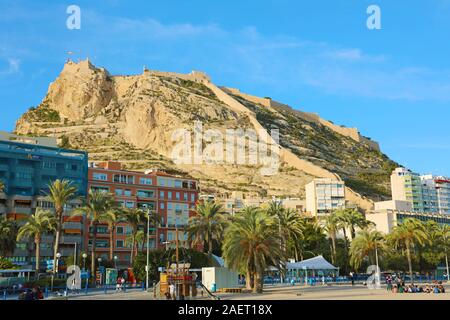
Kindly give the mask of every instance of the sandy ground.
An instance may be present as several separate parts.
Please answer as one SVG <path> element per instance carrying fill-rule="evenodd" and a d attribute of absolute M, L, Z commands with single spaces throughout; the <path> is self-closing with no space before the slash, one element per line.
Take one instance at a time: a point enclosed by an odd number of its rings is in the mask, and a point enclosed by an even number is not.
<path fill-rule="evenodd" d="M 446 285 L 446 294 L 421 293 L 409 294 L 396 294 L 386 291 L 385 287 L 379 290 L 371 290 L 362 285 L 354 286 L 340 285 L 342 286 L 317 286 L 313 287 L 289 286 L 278 286 L 274 287 L 270 286 L 265 287 L 263 294 L 226 294 L 216 293 L 223 300 L 450 300 L 450 286 Z M 72 300 L 153 300 L 153 294 L 138 290 L 125 293 L 119 293 L 111 292 L 106 294 L 100 293 L 89 295 L 69 296 L 68 299 Z"/>

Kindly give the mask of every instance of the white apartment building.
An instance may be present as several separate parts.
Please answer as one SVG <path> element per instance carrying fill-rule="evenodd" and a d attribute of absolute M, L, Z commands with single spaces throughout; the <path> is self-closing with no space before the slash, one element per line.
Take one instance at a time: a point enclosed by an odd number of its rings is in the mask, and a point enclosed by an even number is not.
<path fill-rule="evenodd" d="M 441 176 L 425 175 L 420 175 L 404 168 L 396 168 L 391 175 L 391 179 L 392 201 L 379 202 L 375 204 L 375 209 L 387 209 L 403 211 L 420 212 L 433 213 L 450 214 L 450 179 Z"/>
<path fill-rule="evenodd" d="M 306 211 L 315 216 L 319 216 L 331 213 L 334 210 L 341 208 L 345 208 L 345 183 L 342 181 L 336 180 L 329 178 L 319 178 L 313 180 L 305 186 L 306 192 Z"/>

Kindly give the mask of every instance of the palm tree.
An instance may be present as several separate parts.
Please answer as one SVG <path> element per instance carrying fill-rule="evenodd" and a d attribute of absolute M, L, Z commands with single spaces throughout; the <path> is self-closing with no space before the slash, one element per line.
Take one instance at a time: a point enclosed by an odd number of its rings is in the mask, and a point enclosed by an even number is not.
<path fill-rule="evenodd" d="M 114 258 L 115 248 L 115 238 L 114 236 L 117 225 L 119 222 L 124 221 L 123 212 L 123 211 L 116 208 L 110 208 L 110 209 L 99 215 L 98 219 L 99 223 L 106 223 L 108 226 L 109 235 L 110 239 L 110 247 L 109 258 L 112 262 Z"/>
<path fill-rule="evenodd" d="M 394 228 L 392 232 L 388 236 L 388 241 L 394 246 L 398 248 L 401 247 L 405 249 L 408 262 L 410 278 L 413 284 L 412 263 L 411 250 L 413 249 L 415 244 L 422 245 L 427 241 L 427 235 L 425 231 L 424 226 L 422 222 L 416 219 L 411 218 L 407 218 Z"/>
<path fill-rule="evenodd" d="M 303 235 L 303 231 L 305 223 L 303 218 L 294 210 L 284 208 L 280 203 L 276 201 L 272 201 L 269 205 L 267 212 L 270 216 L 274 217 L 278 223 L 279 228 L 279 232 L 281 239 L 281 248 L 286 255 L 287 251 L 286 245 L 289 240 L 294 244 L 294 248 L 296 259 L 298 258 L 298 243 Z"/>
<path fill-rule="evenodd" d="M 5 256 L 9 255 L 13 253 L 16 247 L 16 239 L 18 230 L 16 221 L 5 218 L 0 220 L 0 256 Z"/>
<path fill-rule="evenodd" d="M 341 209 L 336 212 L 338 216 L 342 226 L 344 234 L 346 238 L 346 230 L 349 229 L 350 233 L 351 240 L 355 239 L 356 232 L 356 228 L 363 229 L 374 224 L 366 219 L 361 213 L 354 209 Z"/>
<path fill-rule="evenodd" d="M 197 204 L 195 211 L 197 214 L 190 218 L 188 227 L 187 228 L 188 240 L 192 245 L 201 244 L 208 247 L 208 254 L 212 255 L 213 241 L 221 242 L 221 241 L 226 224 L 226 220 L 223 214 L 223 210 L 221 205 L 211 201 L 205 201 Z"/>
<path fill-rule="evenodd" d="M 3 181 L 0 180 L 0 193 L 2 193 L 4 191 L 5 187 L 5 186 L 3 182 Z"/>
<path fill-rule="evenodd" d="M 253 291 L 259 293 L 263 291 L 263 274 L 268 266 L 273 266 L 280 268 L 281 264 L 284 259 L 283 253 L 280 249 L 280 239 L 277 220 L 270 215 L 256 207 L 247 207 L 233 217 L 232 222 L 226 230 L 223 245 L 223 256 L 227 265 L 231 268 L 238 271 L 245 270 L 246 274 L 247 287 L 252 273 L 254 273 L 254 282 Z"/>
<path fill-rule="evenodd" d="M 336 244 L 337 232 L 339 228 L 339 222 L 338 218 L 335 213 L 330 213 L 332 214 L 327 215 L 324 220 L 324 229 L 327 233 L 328 236 L 331 240 L 331 252 L 332 264 L 335 264 L 337 261 Z"/>
<path fill-rule="evenodd" d="M 133 261 L 135 256 L 137 255 L 137 251 L 136 238 L 138 232 L 139 226 L 145 221 L 146 215 L 145 217 L 145 212 L 138 208 L 132 208 L 124 211 L 124 217 L 127 223 L 130 225 L 132 233 L 131 234 L 131 246 L 130 265 L 133 265 Z"/>
<path fill-rule="evenodd" d="M 377 253 L 376 252 L 380 252 L 384 245 L 384 237 L 382 233 L 375 230 L 364 229 L 359 231 L 357 235 L 353 240 L 351 244 L 350 251 L 350 263 L 355 269 L 359 268 L 363 260 L 367 257 L 371 260 L 372 255 Z"/>
<path fill-rule="evenodd" d="M 68 202 L 75 198 L 77 191 L 77 187 L 73 186 L 71 181 L 65 179 L 61 180 L 58 179 L 49 185 L 49 192 L 46 197 L 53 203 L 55 211 L 56 223 L 55 237 L 54 246 L 54 266 L 53 273 L 56 273 L 57 267 L 57 254 L 59 250 L 59 246 L 60 236 L 62 231 L 63 221 L 63 216 L 65 208 Z"/>
<path fill-rule="evenodd" d="M 438 229 L 436 232 L 440 239 L 440 246 L 443 250 L 445 255 L 446 269 L 447 276 L 447 280 L 450 280 L 449 268 L 448 257 L 448 251 L 450 247 L 450 227 L 448 224 L 438 225 Z"/>
<path fill-rule="evenodd" d="M 89 219 L 90 227 L 92 230 L 92 238 L 91 261 L 91 271 L 94 276 L 95 272 L 95 261 L 97 233 L 97 227 L 100 218 L 104 217 L 105 213 L 111 210 L 115 204 L 112 194 L 96 190 L 89 190 L 88 199 L 84 203 L 82 207 L 76 209 L 77 214 L 86 214 L 86 218 Z"/>
<path fill-rule="evenodd" d="M 27 221 L 19 230 L 17 236 L 17 241 L 19 241 L 23 238 L 28 237 L 34 238 L 35 249 L 36 259 L 36 273 L 39 273 L 40 267 L 40 250 L 41 236 L 45 233 L 56 230 L 57 220 L 53 213 L 49 211 L 44 210 L 37 208 L 35 213 L 28 217 Z"/>

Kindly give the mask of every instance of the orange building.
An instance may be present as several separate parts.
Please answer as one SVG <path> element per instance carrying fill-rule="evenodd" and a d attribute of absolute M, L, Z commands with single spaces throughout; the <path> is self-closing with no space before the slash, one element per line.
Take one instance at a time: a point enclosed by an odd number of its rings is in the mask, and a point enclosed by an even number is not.
<path fill-rule="evenodd" d="M 183 230 L 189 219 L 194 214 L 193 210 L 198 199 L 198 181 L 168 174 L 158 170 L 148 170 L 144 172 L 139 172 L 123 170 L 120 162 L 106 162 L 102 163 L 91 163 L 88 170 L 88 189 L 98 190 L 111 193 L 119 204 L 124 207 L 156 210 L 163 220 L 159 228 L 150 228 L 149 233 L 149 248 L 174 247 L 176 236 L 176 226 L 178 226 L 178 238 L 180 246 L 187 246 L 187 236 Z M 129 265 L 131 249 L 126 243 L 127 236 L 131 235 L 131 228 L 125 223 L 119 223 L 114 234 L 114 254 L 117 258 L 117 267 L 125 267 Z M 100 224 L 97 228 L 97 239 L 96 250 L 102 258 L 109 259 L 110 247 L 110 239 L 107 225 Z M 89 223 L 87 220 L 85 228 L 85 243 L 89 245 L 89 251 L 92 245 L 92 230 L 89 230 Z"/>

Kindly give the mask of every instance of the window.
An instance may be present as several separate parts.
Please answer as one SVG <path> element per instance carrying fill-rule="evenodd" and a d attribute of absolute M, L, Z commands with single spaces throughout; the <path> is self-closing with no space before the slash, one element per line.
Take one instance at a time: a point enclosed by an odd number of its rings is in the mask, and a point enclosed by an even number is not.
<path fill-rule="evenodd" d="M 170 191 L 168 191 L 168 199 L 172 199 L 172 192 Z"/>
<path fill-rule="evenodd" d="M 164 204 L 162 201 L 160 204 L 160 209 L 164 209 Z"/>
<path fill-rule="evenodd" d="M 126 201 L 125 204 L 126 207 L 129 208 L 134 208 L 134 202 L 132 201 Z"/>
<path fill-rule="evenodd" d="M 47 169 L 55 169 L 56 167 L 56 163 L 54 162 L 43 161 L 42 164 L 42 168 Z"/>
<path fill-rule="evenodd" d="M 130 189 L 126 189 L 124 192 L 124 195 L 127 196 L 132 196 L 132 193 Z"/>
<path fill-rule="evenodd" d="M 108 193 L 109 191 L 109 187 L 97 186 L 91 186 L 91 190 L 101 192 Z"/>
<path fill-rule="evenodd" d="M 140 180 L 140 182 L 139 183 L 143 185 L 152 185 L 153 183 L 151 178 L 145 178 L 141 177 Z"/>
<path fill-rule="evenodd" d="M 166 185 L 165 182 L 166 182 L 164 178 L 162 178 L 158 177 L 158 185 L 161 186 L 165 186 Z"/>
<path fill-rule="evenodd" d="M 181 180 L 175 180 L 175 187 L 177 188 L 181 188 L 182 187 L 182 183 Z"/>
<path fill-rule="evenodd" d="M 176 192 L 175 197 L 176 195 L 176 200 L 180 200 L 180 193 L 178 192 Z"/>
<path fill-rule="evenodd" d="M 118 188 L 116 189 L 115 190 L 115 194 L 118 196 L 122 196 L 123 194 L 123 189 Z"/>
<path fill-rule="evenodd" d="M 191 193 L 191 202 L 195 202 L 195 194 L 193 193 Z"/>
<path fill-rule="evenodd" d="M 137 192 L 137 196 L 139 197 L 152 198 L 154 197 L 154 191 L 148 191 L 142 190 L 138 190 Z"/>
<path fill-rule="evenodd" d="M 117 227 L 116 230 L 116 234 L 121 235 L 125 234 L 124 233 L 124 228 L 122 227 Z"/>
<path fill-rule="evenodd" d="M 115 174 L 113 177 L 113 181 L 117 183 L 132 184 L 134 184 L 134 176 L 130 175 L 119 174 Z"/>
<path fill-rule="evenodd" d="M 184 193 L 184 199 L 183 197 L 184 201 L 188 201 L 188 193 Z"/>
<path fill-rule="evenodd" d="M 124 241 L 122 240 L 116 240 L 116 247 L 119 248 L 123 248 L 124 246 Z"/>
<path fill-rule="evenodd" d="M 160 191 L 160 198 L 164 199 L 164 191 Z"/>
<path fill-rule="evenodd" d="M 93 173 L 93 180 L 107 181 L 107 174 L 103 173 Z"/>

